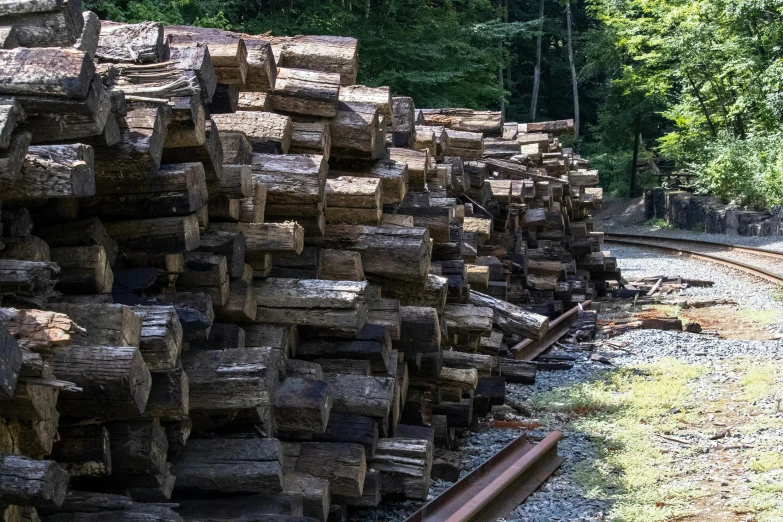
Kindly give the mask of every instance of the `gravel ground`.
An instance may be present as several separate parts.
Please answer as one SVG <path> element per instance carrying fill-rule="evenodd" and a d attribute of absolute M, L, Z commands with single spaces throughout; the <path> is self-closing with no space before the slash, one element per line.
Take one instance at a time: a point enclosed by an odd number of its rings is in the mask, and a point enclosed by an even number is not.
<path fill-rule="evenodd" d="M 536 492 L 509 517 L 508 521 L 542 522 L 565 521 L 604 521 L 611 507 L 609 502 L 598 499 L 589 498 L 574 476 L 575 468 L 580 462 L 597 458 L 597 448 L 584 433 L 571 430 L 566 418 L 557 414 L 549 418 L 540 420 L 546 423 L 546 430 L 558 429 L 564 432 L 564 437 L 559 446 L 559 453 L 567 459 L 554 476 Z M 752 342 L 724 340 L 694 334 L 646 330 L 641 330 L 628 333 L 614 339 L 628 343 L 622 351 L 602 350 L 601 354 L 609 357 L 616 367 L 631 366 L 654 362 L 665 357 L 672 357 L 689 364 L 708 365 L 711 370 L 709 376 L 725 374 L 722 365 L 741 356 L 767 358 L 779 355 L 783 347 L 780 341 L 758 341 Z M 517 400 L 528 400 L 536 394 L 599 378 L 608 368 L 600 363 L 586 361 L 586 355 L 563 350 L 559 352 L 578 356 L 573 370 L 561 372 L 539 372 L 535 386 L 508 385 L 508 397 Z M 704 389 L 705 396 L 710 394 L 709 387 L 712 381 L 706 379 L 698 385 Z M 765 435 L 777 437 L 778 444 L 783 443 L 783 433 Z"/>
<path fill-rule="evenodd" d="M 758 310 L 774 310 L 783 312 L 783 304 L 771 297 L 779 291 L 774 285 L 739 271 L 718 265 L 667 254 L 654 250 L 616 245 L 611 245 L 610 252 L 617 258 L 624 277 L 649 277 L 658 275 L 679 276 L 695 279 L 714 281 L 713 287 L 693 287 L 687 289 L 680 295 L 722 298 L 730 298 L 736 302 L 740 308 Z M 778 267 L 777 271 L 783 272 L 783 268 Z"/>
<path fill-rule="evenodd" d="M 783 347 L 781 341 L 751 341 L 719 339 L 711 336 L 678 332 L 650 330 L 639 330 L 629 332 L 613 340 L 628 343 L 621 352 L 603 348 L 600 354 L 608 356 L 616 366 L 622 367 L 654 362 L 667 357 L 673 357 L 684 363 L 710 366 L 714 375 L 724 373 L 720 366 L 739 357 L 750 356 L 762 359 L 779 358 Z M 582 432 L 570 431 L 567 420 L 556 415 L 544 420 L 547 429 L 559 429 L 565 433 L 558 450 L 567 460 L 554 476 L 513 513 L 507 520 L 531 522 L 572 521 L 590 521 L 603 520 L 611 506 L 607 502 L 588 498 L 573 476 L 574 467 L 578 462 L 596 457 L 596 447 Z M 735 271 L 706 263 L 634 248 L 617 246 L 612 249 L 625 276 L 680 275 L 691 278 L 712 280 L 716 284 L 709 288 L 688 288 L 680 295 L 723 298 L 730 297 L 735 300 L 740 308 L 783 311 L 783 304 L 769 299 L 774 287 L 768 283 Z M 599 378 L 606 370 L 606 366 L 595 362 L 588 362 L 586 354 L 565 350 L 558 351 L 577 357 L 573 370 L 558 372 L 539 372 L 535 386 L 507 385 L 507 398 L 524 402 L 537 394 L 562 387 Z M 770 328 L 783 331 L 781 325 L 771 325 Z M 709 390 L 709 382 L 705 382 L 705 390 Z M 778 434 L 782 443 L 783 434 Z"/>

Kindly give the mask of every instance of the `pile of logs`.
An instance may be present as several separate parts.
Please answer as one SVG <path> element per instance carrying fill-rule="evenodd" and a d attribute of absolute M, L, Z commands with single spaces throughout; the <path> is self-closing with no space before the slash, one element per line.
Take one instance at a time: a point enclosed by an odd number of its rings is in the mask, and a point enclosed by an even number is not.
<path fill-rule="evenodd" d="M 613 257 L 601 253 L 601 234 L 592 231 L 589 213 L 602 202 L 597 175 L 582 158 L 560 145 L 557 136 L 574 129 L 570 123 L 505 124 L 499 113 L 456 109 L 416 110 L 410 98 L 392 97 L 388 88 L 357 86 L 357 41 L 350 38 L 312 36 L 270 37 L 191 27 L 101 22 L 92 12 L 78 13 L 79 2 L 10 3 L 2 16 L 6 40 L 0 61 L 0 505 L 7 520 L 248 520 L 272 514 L 284 520 L 345 520 L 347 506 L 374 507 L 387 495 L 426 500 L 432 476 L 454 477 L 459 459 L 449 452 L 456 437 L 505 400 L 505 382 L 532 382 L 536 365 L 506 358 L 509 344 L 546 334 L 550 319 L 605 290 L 606 280 L 619 277 Z"/>

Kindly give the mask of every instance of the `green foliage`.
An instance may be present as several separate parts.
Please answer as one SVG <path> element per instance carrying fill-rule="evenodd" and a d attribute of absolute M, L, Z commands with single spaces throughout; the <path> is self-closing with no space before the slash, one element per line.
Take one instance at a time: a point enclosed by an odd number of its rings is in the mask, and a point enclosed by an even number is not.
<path fill-rule="evenodd" d="M 673 229 L 674 225 L 661 218 L 652 218 L 646 222 L 646 224 L 657 229 L 666 230 Z"/>
<path fill-rule="evenodd" d="M 783 132 L 767 133 L 759 132 L 742 139 L 723 133 L 716 139 L 708 143 L 704 150 L 703 163 L 694 166 L 699 174 L 698 183 L 704 192 L 713 194 L 727 200 L 732 200 L 747 206 L 767 206 L 775 204 L 783 204 Z"/>
<path fill-rule="evenodd" d="M 662 159 L 674 168 L 689 168 L 699 174 L 699 185 L 704 192 L 749 205 L 766 205 L 783 202 L 780 135 L 783 112 L 783 62 L 780 57 L 783 40 L 781 17 L 783 4 L 776 0 L 588 0 L 590 15 L 600 23 L 589 31 L 592 35 L 585 72 L 607 80 L 595 135 L 598 146 L 610 151 L 626 149 L 635 132 L 641 131 L 649 144 L 654 146 Z"/>

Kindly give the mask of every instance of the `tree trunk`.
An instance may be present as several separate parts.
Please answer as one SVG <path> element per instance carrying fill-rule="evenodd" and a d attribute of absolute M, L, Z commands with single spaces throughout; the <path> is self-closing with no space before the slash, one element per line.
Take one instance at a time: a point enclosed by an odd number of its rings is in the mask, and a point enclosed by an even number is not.
<path fill-rule="evenodd" d="M 578 80 L 576 68 L 574 60 L 573 49 L 572 21 L 571 4 L 570 0 L 568 0 L 566 8 L 567 29 L 568 39 L 568 48 L 569 62 L 571 71 L 574 105 L 574 140 L 578 142 L 580 135 L 580 114 L 579 105 Z"/>
<path fill-rule="evenodd" d="M 531 102 L 530 119 L 531 122 L 535 121 L 536 117 L 541 75 L 542 38 L 544 15 L 544 0 L 540 0 L 539 28 L 538 29 L 537 42 L 536 63 L 534 71 L 534 82 Z"/>
<path fill-rule="evenodd" d="M 631 198 L 635 197 L 637 180 L 637 166 L 641 135 L 637 130 L 634 138 L 634 144 L 632 164 L 631 166 L 630 181 L 629 195 Z"/>

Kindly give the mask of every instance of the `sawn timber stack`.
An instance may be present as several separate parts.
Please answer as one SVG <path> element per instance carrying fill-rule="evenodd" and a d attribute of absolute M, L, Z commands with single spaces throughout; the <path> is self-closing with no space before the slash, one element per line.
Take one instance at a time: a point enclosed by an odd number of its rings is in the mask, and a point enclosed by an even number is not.
<path fill-rule="evenodd" d="M 18 46 L 0 51 L 0 414 L 6 436 L 0 437 L 0 498 L 4 516 L 35 520 L 91 519 L 224 520 L 273 515 L 280 521 L 325 520 L 346 507 L 375 507 L 389 494 L 426 500 L 432 475 L 435 446 L 446 447 L 503 399 L 506 348 L 524 338 L 539 339 L 562 311 L 605 291 L 607 280 L 620 277 L 613 257 L 601 252 L 602 235 L 593 232 L 589 213 L 601 205 L 596 172 L 557 139 L 574 127 L 568 122 L 505 124 L 500 113 L 465 109 L 416 110 L 412 98 L 392 96 L 388 88 L 357 85 L 357 41 L 343 37 L 250 35 L 197 27 L 101 22 L 75 2 L 13 5 L 3 18 L 17 34 Z"/>

